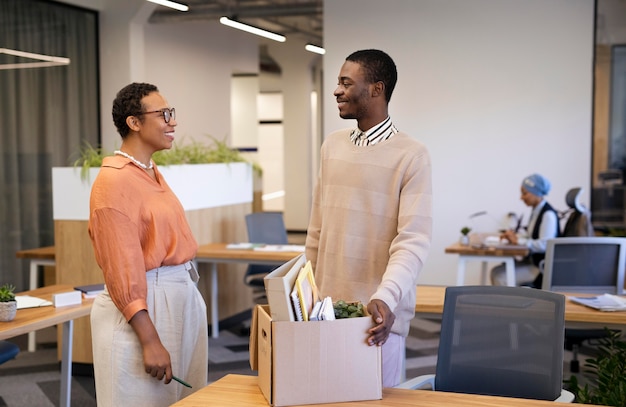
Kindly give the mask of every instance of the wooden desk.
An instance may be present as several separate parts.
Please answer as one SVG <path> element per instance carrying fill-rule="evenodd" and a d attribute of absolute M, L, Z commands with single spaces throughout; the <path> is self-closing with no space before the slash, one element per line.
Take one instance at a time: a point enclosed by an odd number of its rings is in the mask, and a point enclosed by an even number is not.
<path fill-rule="evenodd" d="M 250 249 L 226 249 L 227 243 L 212 243 L 199 246 L 195 260 L 198 263 L 210 263 L 210 292 L 211 302 L 210 306 L 211 310 L 210 321 L 212 328 L 212 337 L 216 339 L 219 335 L 218 292 L 218 283 L 217 264 L 222 263 L 249 263 L 260 264 L 281 265 L 302 253 L 300 252 L 272 251 L 261 251 Z"/>
<path fill-rule="evenodd" d="M 16 251 L 16 258 L 30 259 L 29 280 L 29 289 L 32 290 L 37 288 L 38 274 L 38 267 L 43 266 L 55 266 L 56 263 L 55 258 L 55 246 L 48 246 L 46 247 L 37 248 L 31 249 Z M 35 351 L 36 347 L 36 340 L 34 331 L 28 334 L 28 351 L 31 352 Z"/>
<path fill-rule="evenodd" d="M 602 312 L 573 302 L 566 299 L 565 304 L 565 323 L 568 328 L 593 328 L 614 327 L 620 329 L 626 328 L 626 312 Z M 431 316 L 439 317 L 442 315 L 445 295 L 445 286 L 433 286 L 417 285 L 416 312 L 416 316 L 426 317 Z M 591 294 L 584 294 L 562 293 L 567 296 L 571 295 L 582 296 L 594 296 Z"/>
<path fill-rule="evenodd" d="M 481 276 L 481 284 L 488 285 L 487 276 L 487 262 L 504 262 L 506 267 L 507 286 L 515 286 L 515 257 L 522 257 L 527 255 L 530 251 L 524 246 L 510 245 L 494 246 L 496 247 L 483 246 L 479 247 L 455 243 L 445 248 L 445 253 L 450 254 L 459 254 L 458 260 L 457 281 L 456 285 L 464 285 L 466 265 L 467 261 L 482 261 Z"/>
<path fill-rule="evenodd" d="M 6 339 L 59 324 L 63 324 L 62 343 L 60 406 L 70 407 L 72 360 L 72 336 L 74 319 L 90 315 L 93 299 L 84 299 L 80 305 L 68 306 L 57 308 L 50 306 L 17 310 L 16 316 L 13 321 L 0 323 L 0 340 Z M 73 287 L 66 285 L 54 285 L 20 293 L 17 295 L 29 295 L 52 301 L 52 294 L 73 291 Z"/>
<path fill-rule="evenodd" d="M 362 406 L 381 407 L 400 407 L 404 406 L 437 407 L 456 407 L 460 406 L 487 407 L 505 406 L 510 407 L 553 407 L 555 402 L 514 398 L 440 392 L 428 390 L 413 390 L 390 388 L 383 388 L 383 400 L 378 400 L 308 405 L 309 406 L 342 407 L 358 407 Z M 257 384 L 258 377 L 230 374 L 172 405 L 172 407 L 196 407 L 205 406 L 238 407 L 242 406 L 251 407 L 267 407 L 268 405 Z"/>

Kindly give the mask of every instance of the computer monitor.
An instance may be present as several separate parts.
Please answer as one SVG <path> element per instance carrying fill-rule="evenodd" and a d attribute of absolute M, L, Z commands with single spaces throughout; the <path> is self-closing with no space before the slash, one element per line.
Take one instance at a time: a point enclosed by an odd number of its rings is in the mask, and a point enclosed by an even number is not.
<path fill-rule="evenodd" d="M 542 289 L 560 292 L 611 294 L 624 295 L 624 275 L 626 264 L 626 238 L 616 237 L 562 237 L 547 240 Z"/>

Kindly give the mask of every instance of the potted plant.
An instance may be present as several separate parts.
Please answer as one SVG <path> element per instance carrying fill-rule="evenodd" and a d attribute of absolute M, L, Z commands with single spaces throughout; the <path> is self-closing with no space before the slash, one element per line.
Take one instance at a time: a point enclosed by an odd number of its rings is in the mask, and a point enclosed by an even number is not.
<path fill-rule="evenodd" d="M 465 245 L 469 245 L 469 234 L 471 230 L 471 228 L 464 226 L 460 231 L 461 233 L 460 244 Z"/>
<path fill-rule="evenodd" d="M 0 286 L 0 321 L 5 322 L 10 321 L 14 319 L 16 314 L 17 304 L 14 293 L 15 287 L 10 284 L 5 284 L 2 286 Z"/>
<path fill-rule="evenodd" d="M 198 210 L 242 203 L 253 202 L 255 190 L 262 171 L 259 165 L 248 160 L 237 150 L 231 148 L 224 142 L 211 137 L 212 143 L 203 144 L 195 141 L 173 146 L 171 149 L 157 152 L 152 156 L 153 161 L 159 166 L 159 170 L 181 202 L 185 211 Z M 89 212 L 89 201 L 91 186 L 99 171 L 104 157 L 114 154 L 101 148 L 96 148 L 85 142 L 70 167 L 56 167 L 52 169 L 53 201 L 53 215 L 55 220 L 87 220 Z"/>
<path fill-rule="evenodd" d="M 583 372 L 582 384 L 577 376 L 573 375 L 565 383 L 569 385 L 568 390 L 574 394 L 577 403 L 612 406 L 624 406 L 626 401 L 626 360 L 626 342 L 621 339 L 621 332 L 607 329 L 607 337 L 600 339 L 596 358 L 587 359 Z"/>

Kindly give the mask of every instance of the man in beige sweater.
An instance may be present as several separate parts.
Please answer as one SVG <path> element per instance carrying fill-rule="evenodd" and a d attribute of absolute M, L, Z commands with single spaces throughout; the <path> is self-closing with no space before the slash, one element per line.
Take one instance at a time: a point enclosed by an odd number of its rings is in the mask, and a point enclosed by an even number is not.
<path fill-rule="evenodd" d="M 365 304 L 375 323 L 365 340 L 372 345 L 382 346 L 383 366 L 383 386 L 392 387 L 400 382 L 404 365 L 405 342 L 411 320 L 414 316 L 417 279 L 427 257 L 432 235 L 432 214 L 431 166 L 429 154 L 424 145 L 396 128 L 388 115 L 388 104 L 397 80 L 396 63 L 385 53 L 378 50 L 360 50 L 349 55 L 340 70 L 335 94 L 341 118 L 357 120 L 357 128 L 336 131 L 327 137 L 322 147 L 319 177 L 314 190 L 313 203 L 306 241 L 306 255 L 314 267 L 316 282 L 322 295 L 331 296 L 333 300 L 360 301 Z"/>

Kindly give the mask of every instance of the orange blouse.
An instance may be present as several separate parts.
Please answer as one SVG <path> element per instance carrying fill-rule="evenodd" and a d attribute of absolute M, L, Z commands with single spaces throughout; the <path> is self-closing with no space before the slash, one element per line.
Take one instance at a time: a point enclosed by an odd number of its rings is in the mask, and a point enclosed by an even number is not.
<path fill-rule="evenodd" d="M 122 156 L 105 157 L 91 191 L 90 204 L 89 235 L 92 241 L 96 259 L 103 272 L 107 288 L 114 303 L 128 321 L 140 310 L 147 309 L 146 300 L 147 291 L 145 274 L 148 270 L 162 266 L 181 264 L 194 258 L 198 247 L 185 216 L 183 207 L 162 176 L 155 164 L 154 169 L 157 181 L 153 180 L 147 173 Z"/>

